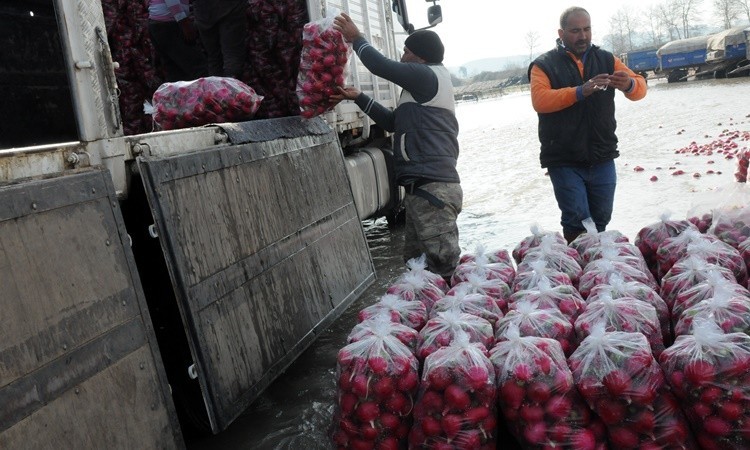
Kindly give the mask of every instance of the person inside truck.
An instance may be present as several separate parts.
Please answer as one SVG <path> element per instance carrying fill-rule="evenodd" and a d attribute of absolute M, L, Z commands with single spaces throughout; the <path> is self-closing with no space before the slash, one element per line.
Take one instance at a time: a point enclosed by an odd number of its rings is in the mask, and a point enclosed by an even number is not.
<path fill-rule="evenodd" d="M 240 79 L 243 73 L 247 53 L 246 38 L 248 33 L 246 12 L 247 0 L 193 0 L 195 24 L 208 59 L 208 71 L 210 76 L 220 76 Z"/>
<path fill-rule="evenodd" d="M 189 8 L 189 0 L 149 0 L 149 15 L 148 29 L 151 41 L 158 53 L 165 77 L 167 82 L 196 79 L 207 75 L 206 59 L 201 49 L 197 44 L 197 34 Z"/>
<path fill-rule="evenodd" d="M 363 65 L 375 75 L 397 84 L 403 89 L 395 111 L 391 111 L 353 87 L 339 88 L 339 92 L 330 97 L 333 105 L 345 99 L 352 100 L 383 129 L 394 133 L 393 139 L 396 181 L 407 190 L 404 202 L 406 221 L 404 252 L 404 261 L 425 255 L 429 270 L 449 280 L 454 271 L 460 256 L 459 233 L 456 221 L 462 207 L 463 194 L 456 166 L 459 152 L 458 136 L 458 124 L 455 114 L 454 93 L 449 72 L 443 65 L 444 47 L 438 35 L 431 30 L 418 30 L 407 37 L 400 62 L 388 59 L 369 44 L 350 17 L 342 13 L 334 19 L 334 28 L 342 33 L 346 41 L 351 43 Z"/>
<path fill-rule="evenodd" d="M 529 65 L 532 105 L 539 118 L 538 134 L 541 145 L 540 166 L 547 169 L 561 214 L 561 223 L 565 239 L 569 243 L 585 231 L 582 221 L 590 217 L 595 223 L 598 231 L 603 232 L 611 219 L 616 185 L 616 173 L 614 159 L 618 157 L 615 112 L 615 89 L 622 91 L 629 100 L 640 100 L 646 95 L 647 85 L 643 77 L 636 74 L 611 53 L 591 44 L 591 21 L 587 11 L 579 7 L 570 7 L 561 14 L 556 48 L 541 55 Z"/>

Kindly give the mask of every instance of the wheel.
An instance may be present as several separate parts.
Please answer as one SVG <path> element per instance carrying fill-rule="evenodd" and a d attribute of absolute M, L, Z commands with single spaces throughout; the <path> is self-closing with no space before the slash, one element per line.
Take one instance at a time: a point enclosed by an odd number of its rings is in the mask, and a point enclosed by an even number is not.
<path fill-rule="evenodd" d="M 399 207 L 392 211 L 385 216 L 388 224 L 388 229 L 394 229 L 401 226 L 405 225 L 405 210 L 403 207 Z"/>

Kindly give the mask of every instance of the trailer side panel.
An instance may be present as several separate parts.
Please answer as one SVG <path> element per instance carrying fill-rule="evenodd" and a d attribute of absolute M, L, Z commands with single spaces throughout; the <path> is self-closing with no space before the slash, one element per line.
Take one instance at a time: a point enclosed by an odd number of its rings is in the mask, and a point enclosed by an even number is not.
<path fill-rule="evenodd" d="M 266 140 L 252 129 L 265 127 L 264 121 L 246 122 L 244 135 L 253 142 L 218 147 L 184 155 L 164 157 L 146 156 L 138 159 L 187 333 L 214 433 L 224 429 L 282 371 L 374 280 L 374 268 L 349 186 L 343 156 L 335 134 L 319 119 L 309 122 L 297 118 L 274 119 L 276 128 L 288 130 L 286 136 Z"/>

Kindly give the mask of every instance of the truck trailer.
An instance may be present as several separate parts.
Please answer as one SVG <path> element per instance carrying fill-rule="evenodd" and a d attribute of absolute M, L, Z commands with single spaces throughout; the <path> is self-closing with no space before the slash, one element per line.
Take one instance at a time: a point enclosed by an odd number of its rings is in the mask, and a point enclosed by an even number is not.
<path fill-rule="evenodd" d="M 136 47 L 144 2 L 41 0 L 11 0 L 0 6 L 0 93 L 4 98 L 0 128 L 0 310 L 0 448 L 178 448 L 185 445 L 180 428 L 188 426 L 215 433 L 225 429 L 290 363 L 374 281 L 375 272 L 360 221 L 385 214 L 395 220 L 403 194 L 392 179 L 389 137 L 352 104 L 342 103 L 324 116 L 308 120 L 292 115 L 166 131 L 125 132 L 129 122 L 122 95 L 134 86 L 133 73 L 146 83 L 155 75 L 136 65 L 149 59 L 118 60 L 114 47 Z M 388 57 L 398 58 L 398 27 L 411 32 L 404 0 L 299 1 L 307 22 L 341 11 L 348 12 L 373 45 Z M 396 107 L 398 87 L 373 76 L 352 57 L 348 81 L 390 108 Z M 278 2 L 255 0 L 248 3 L 249 13 L 265 5 L 279 19 Z M 440 21 L 439 5 L 432 5 L 428 20 L 433 25 Z M 281 20 L 266 21 L 268 36 L 273 36 Z"/>

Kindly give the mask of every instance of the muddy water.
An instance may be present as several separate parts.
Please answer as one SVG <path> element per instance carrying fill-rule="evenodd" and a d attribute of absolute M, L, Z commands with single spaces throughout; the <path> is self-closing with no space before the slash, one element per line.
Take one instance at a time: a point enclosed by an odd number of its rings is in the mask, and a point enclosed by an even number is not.
<path fill-rule="evenodd" d="M 698 155 L 675 153 L 693 143 L 701 147 L 721 139 L 725 130 L 750 131 L 750 77 L 740 79 L 695 81 L 675 84 L 651 82 L 648 95 L 640 102 L 631 102 L 617 94 L 617 115 L 621 157 L 617 160 L 618 184 L 613 218 L 609 228 L 619 230 L 632 239 L 641 228 L 656 221 L 664 213 L 680 219 L 698 205 L 716 202 L 717 189 L 733 182 L 736 162 L 719 153 Z M 548 178 L 538 164 L 537 117 L 531 108 L 528 92 L 522 92 L 497 99 L 457 105 L 457 114 L 461 125 L 459 169 L 464 191 L 464 210 L 459 219 L 461 249 L 472 252 L 479 243 L 489 249 L 500 248 L 512 249 L 529 231 L 531 224 L 550 230 L 559 230 L 559 215 Z M 356 312 L 377 300 L 392 280 L 403 272 L 400 256 L 401 231 L 389 231 L 384 220 L 364 223 L 378 279 L 337 321 L 224 432 L 207 438 L 187 437 L 189 449 L 328 449 L 326 432 L 332 418 L 335 393 L 334 375 L 336 354 L 356 321 Z M 750 142 L 737 140 L 739 148 L 750 146 Z M 685 175 L 671 175 L 681 169 Z"/>

